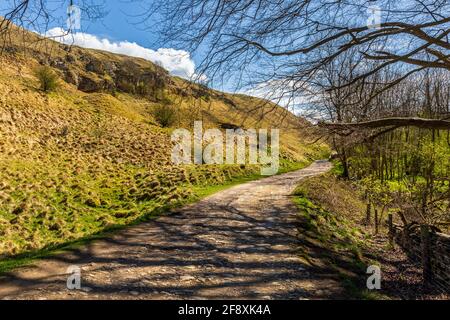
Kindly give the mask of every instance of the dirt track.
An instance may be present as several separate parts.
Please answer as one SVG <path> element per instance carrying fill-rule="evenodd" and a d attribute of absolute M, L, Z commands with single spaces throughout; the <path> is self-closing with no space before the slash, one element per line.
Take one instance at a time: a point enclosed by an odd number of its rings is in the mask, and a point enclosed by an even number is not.
<path fill-rule="evenodd" d="M 0 280 L 0 299 L 246 299 L 301 299 L 334 297 L 339 290 L 338 284 L 330 278 L 315 274 L 303 265 L 297 253 L 299 244 L 296 235 L 296 209 L 289 196 L 300 179 L 325 172 L 330 168 L 329 162 L 321 161 L 299 171 L 244 184 L 226 190 L 156 220 L 128 228 L 105 240 L 97 241 L 77 250 L 40 261 L 33 266 L 21 269 Z M 66 286 L 67 278 L 66 270 L 71 265 L 80 266 L 82 290 L 68 290 Z"/>

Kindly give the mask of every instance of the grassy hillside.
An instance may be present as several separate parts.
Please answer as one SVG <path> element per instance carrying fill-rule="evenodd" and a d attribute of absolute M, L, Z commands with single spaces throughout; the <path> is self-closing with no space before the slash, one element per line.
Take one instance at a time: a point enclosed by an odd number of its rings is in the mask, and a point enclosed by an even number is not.
<path fill-rule="evenodd" d="M 171 149 L 170 132 L 177 127 L 190 128 L 194 120 L 203 120 L 206 127 L 218 127 L 233 126 L 245 128 L 281 128 L 282 171 L 298 168 L 315 158 L 321 157 L 328 151 L 324 145 L 309 146 L 306 142 L 311 140 L 307 132 L 308 123 L 279 107 L 256 98 L 222 93 L 171 76 L 164 70 L 148 61 L 98 51 L 66 46 L 49 40 L 34 42 L 38 37 L 33 34 L 27 35 L 28 43 L 16 40 L 13 32 L 10 42 L 3 43 L 4 51 L 0 58 L 0 180 L 0 256 L 9 256 L 36 250 L 88 236 L 154 215 L 163 208 L 190 201 L 212 186 L 222 185 L 243 177 L 255 177 L 260 172 L 258 166 L 174 166 L 170 160 Z M 33 72 L 39 65 L 50 65 L 59 77 L 59 85 L 55 92 L 43 93 Z M 163 104 L 169 104 L 176 109 L 176 119 L 171 127 L 162 128 L 153 116 L 153 110 Z"/>

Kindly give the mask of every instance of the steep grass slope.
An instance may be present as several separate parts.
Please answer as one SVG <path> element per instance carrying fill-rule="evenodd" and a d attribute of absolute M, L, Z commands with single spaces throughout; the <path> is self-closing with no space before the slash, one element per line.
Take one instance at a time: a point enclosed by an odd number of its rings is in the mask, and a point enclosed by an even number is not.
<path fill-rule="evenodd" d="M 32 33 L 27 36 L 29 43 L 16 40 L 13 33 L 12 41 L 3 44 L 4 51 L 0 59 L 0 172 L 0 256 L 10 256 L 85 237 L 118 225 L 125 225 L 154 214 L 162 208 L 182 203 L 193 198 L 202 186 L 219 185 L 240 177 L 259 174 L 259 167 L 249 165 L 197 166 L 174 166 L 170 159 L 171 150 L 170 133 L 175 127 L 191 127 L 194 120 L 204 120 L 205 127 L 280 128 L 283 171 L 299 167 L 314 158 L 321 157 L 328 149 L 322 145 L 307 145 L 307 123 L 277 106 L 252 97 L 222 93 L 169 76 L 165 70 L 147 61 L 98 51 L 66 46 L 49 40 L 34 42 L 38 37 Z M 41 64 L 51 65 L 60 77 L 58 90 L 48 94 L 41 92 L 32 71 Z M 152 116 L 155 106 L 169 103 L 177 109 L 177 120 L 172 128 L 161 128 Z"/>

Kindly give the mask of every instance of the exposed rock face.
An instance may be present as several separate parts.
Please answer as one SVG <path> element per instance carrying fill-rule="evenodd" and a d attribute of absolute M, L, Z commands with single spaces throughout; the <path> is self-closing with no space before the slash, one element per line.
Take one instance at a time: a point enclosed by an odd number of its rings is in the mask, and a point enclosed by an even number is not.
<path fill-rule="evenodd" d="M 102 81 L 96 80 L 92 77 L 84 76 L 85 75 L 81 76 L 78 84 L 78 88 L 80 91 L 87 92 L 97 92 L 102 91 L 103 87 Z"/>
<path fill-rule="evenodd" d="M 112 76 L 113 77 L 118 69 L 118 67 L 117 63 L 108 61 L 104 61 L 102 67 L 103 67 L 103 71 L 108 75 Z"/>
<path fill-rule="evenodd" d="M 166 73 L 161 72 L 149 69 L 150 68 L 142 68 L 131 60 L 126 60 L 115 70 L 114 77 L 117 89 L 125 92 L 138 94 L 146 96 L 153 95 L 156 91 L 165 87 L 168 81 L 168 77 Z"/>
<path fill-rule="evenodd" d="M 152 99 L 156 99 L 157 94 L 160 90 L 169 86 L 172 82 L 167 71 L 160 67 L 150 62 L 143 59 L 129 57 L 111 54 L 106 52 L 79 48 L 75 46 L 70 46 L 58 44 L 58 49 L 48 49 L 53 53 L 44 52 L 37 47 L 29 49 L 34 58 L 42 65 L 48 65 L 60 71 L 60 75 L 66 82 L 76 86 L 79 90 L 90 93 L 95 92 L 114 92 L 118 90 L 127 93 L 135 94 Z M 13 46 L 9 46 L 4 49 L 8 54 L 14 54 L 18 49 Z M 59 51 L 61 48 L 63 52 Z"/>
<path fill-rule="evenodd" d="M 86 70 L 95 73 L 100 74 L 104 74 L 105 72 L 105 70 L 103 64 L 100 60 L 94 59 L 93 59 L 87 63 L 85 67 Z"/>
<path fill-rule="evenodd" d="M 121 61 L 116 61 L 102 60 L 94 56 L 86 55 L 77 56 L 76 51 L 67 54 L 64 58 L 54 58 L 50 60 L 48 64 L 62 71 L 66 82 L 75 85 L 80 90 L 88 93 L 105 91 L 112 92 L 119 90 L 123 92 L 142 95 L 140 96 L 154 97 L 159 90 L 165 87 L 170 81 L 168 74 L 165 70 L 157 67 L 143 67 L 129 58 L 125 58 Z"/>
<path fill-rule="evenodd" d="M 68 83 L 72 84 L 78 87 L 79 85 L 79 78 L 77 74 L 77 73 L 70 69 L 69 69 L 65 72 L 65 76 L 64 80 Z"/>

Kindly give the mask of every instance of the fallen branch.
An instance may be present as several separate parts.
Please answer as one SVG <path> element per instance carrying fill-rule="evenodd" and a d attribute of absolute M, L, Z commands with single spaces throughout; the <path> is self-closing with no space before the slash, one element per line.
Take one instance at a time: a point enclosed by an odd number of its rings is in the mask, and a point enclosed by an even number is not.
<path fill-rule="evenodd" d="M 357 129 L 367 129 L 380 128 L 390 126 L 401 127 L 412 126 L 421 128 L 432 129 L 444 129 L 450 130 L 450 120 L 430 119 L 419 118 L 413 117 L 409 118 L 395 117 L 390 118 L 386 118 L 373 120 L 354 123 L 328 123 L 322 122 L 317 125 L 320 127 L 325 128 L 329 130 L 338 131 L 353 131 Z"/>

